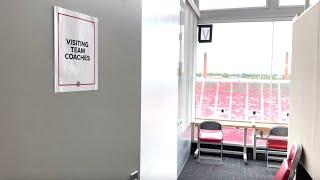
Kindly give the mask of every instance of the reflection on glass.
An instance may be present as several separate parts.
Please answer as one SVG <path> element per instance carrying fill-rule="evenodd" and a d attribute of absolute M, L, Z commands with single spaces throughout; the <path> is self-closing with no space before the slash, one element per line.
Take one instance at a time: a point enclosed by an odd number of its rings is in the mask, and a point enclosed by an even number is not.
<path fill-rule="evenodd" d="M 237 8 L 256 7 L 265 7 L 266 5 L 266 0 L 249 0 L 251 1 L 245 0 L 200 0 L 199 5 L 200 10 L 217 9 L 226 9 Z"/>

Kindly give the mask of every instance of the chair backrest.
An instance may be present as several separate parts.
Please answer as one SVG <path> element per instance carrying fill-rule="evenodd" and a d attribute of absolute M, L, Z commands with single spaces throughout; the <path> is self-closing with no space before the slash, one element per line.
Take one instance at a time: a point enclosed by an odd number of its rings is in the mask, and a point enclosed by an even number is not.
<path fill-rule="evenodd" d="M 279 169 L 274 177 L 274 180 L 288 180 L 291 170 L 292 172 L 291 166 L 288 160 L 286 159 L 284 159 Z"/>
<path fill-rule="evenodd" d="M 221 130 L 222 128 L 221 124 L 217 122 L 213 121 L 205 121 L 201 123 L 200 123 L 199 127 L 200 129 L 211 130 Z"/>
<path fill-rule="evenodd" d="M 270 131 L 270 135 L 277 136 L 288 136 L 288 127 L 280 126 L 275 126 L 277 127 L 273 127 Z"/>
<path fill-rule="evenodd" d="M 294 178 L 296 169 L 301 157 L 302 151 L 302 145 L 300 144 L 296 144 L 298 145 L 293 145 L 290 150 L 290 153 L 288 155 L 288 160 L 291 164 L 292 170 L 290 173 L 289 178 L 290 180 Z"/>
<path fill-rule="evenodd" d="M 294 157 L 295 158 L 297 154 L 297 145 L 293 145 L 290 150 L 287 158 L 289 161 L 293 161 Z"/>

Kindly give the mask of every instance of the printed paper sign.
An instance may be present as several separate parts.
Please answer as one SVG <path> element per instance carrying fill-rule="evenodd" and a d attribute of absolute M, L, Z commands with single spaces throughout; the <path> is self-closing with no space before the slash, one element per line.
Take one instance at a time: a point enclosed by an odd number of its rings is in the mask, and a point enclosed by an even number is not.
<path fill-rule="evenodd" d="M 212 24 L 208 24 L 210 25 L 198 25 L 198 42 L 201 43 L 208 43 L 212 42 Z"/>
<path fill-rule="evenodd" d="M 98 88 L 98 32 L 97 34 L 98 26 L 98 19 L 87 15 L 54 6 L 54 22 L 55 44 L 55 92 L 67 92 L 76 91 L 97 90 Z"/>

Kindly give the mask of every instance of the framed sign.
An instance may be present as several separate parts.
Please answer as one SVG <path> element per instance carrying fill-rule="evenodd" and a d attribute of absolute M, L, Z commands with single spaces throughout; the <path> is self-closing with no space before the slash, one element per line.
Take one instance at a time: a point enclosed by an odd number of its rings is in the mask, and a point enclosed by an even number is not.
<path fill-rule="evenodd" d="M 81 13 L 54 6 L 54 28 L 55 66 L 55 92 L 62 92 L 79 91 L 94 90 L 98 90 L 98 19 Z"/>
<path fill-rule="evenodd" d="M 205 43 L 212 42 L 212 25 L 198 25 L 198 42 L 201 43 Z"/>

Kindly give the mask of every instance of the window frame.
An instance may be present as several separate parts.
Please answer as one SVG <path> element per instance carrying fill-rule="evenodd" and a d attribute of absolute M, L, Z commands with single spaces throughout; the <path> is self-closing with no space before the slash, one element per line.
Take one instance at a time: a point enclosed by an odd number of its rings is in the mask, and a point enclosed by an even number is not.
<path fill-rule="evenodd" d="M 280 1 L 281 2 L 283 0 L 277 0 L 279 1 L 279 7 L 287 7 L 298 6 L 302 6 L 298 4 L 286 5 L 281 5 Z M 306 0 L 304 0 L 304 6 L 306 4 Z M 310 3 L 310 0 L 309 0 L 308 4 L 309 2 Z M 309 4 L 309 5 L 310 5 L 310 4 Z"/>
<path fill-rule="evenodd" d="M 305 6 L 279 6 L 279 0 L 266 0 L 266 7 L 260 8 L 262 7 L 237 8 L 239 9 L 224 9 L 204 10 L 200 10 L 201 16 L 198 20 L 198 25 L 204 24 L 225 23 L 247 22 L 251 22 L 282 21 L 287 21 L 291 20 L 298 14 L 303 12 L 310 4 L 310 0 L 305 0 Z M 192 104 L 192 109 L 196 109 L 195 103 Z M 194 118 L 197 118 L 194 112 Z M 196 64 L 195 67 L 196 69 Z M 194 97 L 195 99 L 195 94 Z"/>
<path fill-rule="evenodd" d="M 200 10 L 201 16 L 198 21 L 198 24 L 218 23 L 241 22 L 254 22 L 261 21 L 259 22 L 268 21 L 286 21 L 290 20 L 298 14 L 303 12 L 310 4 L 310 0 L 305 0 L 305 5 L 295 6 L 279 6 L 279 0 L 266 0 L 266 7 L 250 7 L 246 8 L 224 9 L 216 9 Z"/>
<path fill-rule="evenodd" d="M 266 8 L 267 6 L 267 1 L 269 0 L 264 0 L 265 2 L 264 6 L 252 6 L 244 7 L 246 6 L 242 7 L 233 7 L 235 8 L 231 7 L 224 8 L 210 9 L 200 9 L 200 4 L 199 7 L 200 11 L 209 11 L 224 10 L 228 10 L 243 9 L 255 9 L 259 8 L 258 9 L 262 8 Z M 202 0 L 198 0 L 200 1 Z"/>

